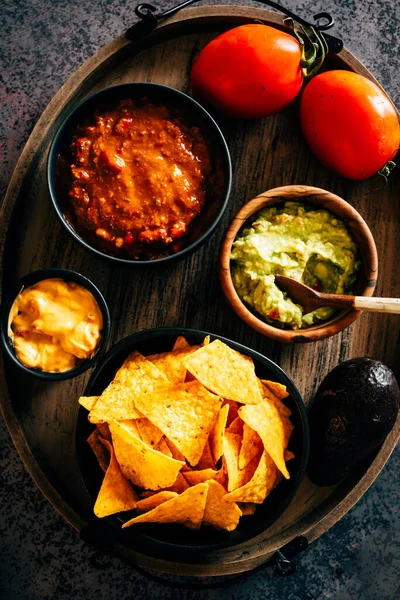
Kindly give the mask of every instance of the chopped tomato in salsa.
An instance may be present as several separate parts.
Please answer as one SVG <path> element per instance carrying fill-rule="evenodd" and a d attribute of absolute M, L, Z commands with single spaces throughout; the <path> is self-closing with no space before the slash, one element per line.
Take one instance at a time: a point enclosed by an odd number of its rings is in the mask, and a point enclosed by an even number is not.
<path fill-rule="evenodd" d="M 94 245 L 111 254 L 129 256 L 133 258 L 153 258 L 177 251 L 177 241 L 187 234 L 190 225 L 205 205 L 209 187 L 217 194 L 216 181 L 222 182 L 215 173 L 210 146 L 199 127 L 189 121 L 177 110 L 143 99 L 138 102 L 126 98 L 113 110 L 95 113 L 92 119 L 78 126 L 74 133 L 68 155 L 61 157 L 68 184 L 67 216 L 78 231 Z"/>

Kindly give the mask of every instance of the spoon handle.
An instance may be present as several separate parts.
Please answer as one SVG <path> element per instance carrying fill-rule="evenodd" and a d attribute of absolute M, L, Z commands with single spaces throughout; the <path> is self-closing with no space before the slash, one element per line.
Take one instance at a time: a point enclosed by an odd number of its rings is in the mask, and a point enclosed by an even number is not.
<path fill-rule="evenodd" d="M 355 296 L 353 304 L 354 308 L 361 310 L 372 312 L 400 314 L 400 298 L 383 298 L 373 297 Z"/>

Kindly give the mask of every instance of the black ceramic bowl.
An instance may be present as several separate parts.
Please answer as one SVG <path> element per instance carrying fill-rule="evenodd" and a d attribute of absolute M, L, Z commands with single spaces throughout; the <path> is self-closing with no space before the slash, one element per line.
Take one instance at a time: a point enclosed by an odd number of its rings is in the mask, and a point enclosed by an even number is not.
<path fill-rule="evenodd" d="M 306 411 L 299 393 L 291 379 L 285 374 L 279 366 L 264 356 L 240 344 L 203 331 L 174 328 L 161 328 L 136 333 L 122 340 L 110 349 L 93 373 L 85 392 L 87 396 L 99 395 L 110 382 L 128 354 L 136 349 L 145 355 L 171 350 L 178 335 L 183 335 L 191 345 L 201 343 L 206 335 L 211 335 L 211 340 L 220 339 L 232 348 L 251 357 L 254 361 L 256 373 L 259 377 L 274 380 L 287 386 L 290 396 L 284 400 L 292 411 L 291 419 L 294 425 L 294 430 L 288 447 L 295 453 L 295 458 L 288 462 L 290 480 L 283 480 L 256 510 L 254 515 L 241 518 L 238 526 L 233 532 L 219 531 L 208 527 L 195 531 L 173 524 L 139 524 L 121 531 L 121 525 L 137 514 L 132 511 L 100 519 L 93 516 L 91 536 L 98 540 L 104 533 L 105 523 L 113 530 L 113 535 L 136 550 L 151 557 L 157 557 L 180 562 L 205 562 L 208 550 L 237 545 L 262 533 L 278 518 L 292 500 L 303 478 L 308 459 L 309 445 L 309 433 Z M 75 435 L 76 453 L 83 481 L 94 505 L 104 475 L 86 441 L 94 427 L 88 420 L 88 411 L 81 407 L 78 416 Z"/>
<path fill-rule="evenodd" d="M 104 298 L 96 286 L 88 279 L 79 273 L 65 269 L 57 268 L 44 269 L 33 272 L 23 277 L 17 281 L 8 295 L 3 302 L 1 307 L 0 336 L 1 342 L 5 355 L 20 369 L 26 373 L 35 377 L 49 381 L 59 381 L 72 378 L 81 374 L 89 368 L 94 366 L 103 356 L 107 346 L 110 330 L 110 317 L 107 305 Z M 27 288 L 45 279 L 61 279 L 68 282 L 73 282 L 87 289 L 94 297 L 97 302 L 102 314 L 103 320 L 103 326 L 101 339 L 96 352 L 92 357 L 78 362 L 77 366 L 70 370 L 58 373 L 47 372 L 42 370 L 28 367 L 22 364 L 17 358 L 14 350 L 12 341 L 8 334 L 8 323 L 10 311 L 13 304 L 20 291 L 24 288 Z"/>
<path fill-rule="evenodd" d="M 97 92 L 84 100 L 66 116 L 59 126 L 50 148 L 47 165 L 47 180 L 49 193 L 56 212 L 63 225 L 76 241 L 97 255 L 112 261 L 116 264 L 128 266 L 152 266 L 164 264 L 190 254 L 200 247 L 215 230 L 219 223 L 227 206 L 231 188 L 232 170 L 229 151 L 221 130 L 208 112 L 196 101 L 182 92 L 160 84 L 137 82 L 110 87 Z M 223 176 L 223 191 L 217 195 L 213 195 L 211 189 L 202 211 L 192 223 L 187 234 L 181 239 L 182 247 L 179 251 L 153 260 L 139 260 L 111 255 L 88 242 L 73 226 L 71 217 L 67 218 L 66 209 L 68 202 L 66 187 L 59 176 L 58 159 L 61 154 L 67 154 L 73 131 L 78 124 L 83 122 L 98 109 L 109 109 L 115 106 L 120 100 L 128 98 L 139 99 L 143 97 L 182 110 L 182 114 L 189 119 L 191 124 L 199 126 L 209 143 L 215 164 L 220 170 Z"/>

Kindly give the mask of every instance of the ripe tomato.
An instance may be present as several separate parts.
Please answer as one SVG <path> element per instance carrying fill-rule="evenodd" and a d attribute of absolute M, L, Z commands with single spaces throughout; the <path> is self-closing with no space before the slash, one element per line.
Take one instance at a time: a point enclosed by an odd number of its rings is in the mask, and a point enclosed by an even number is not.
<path fill-rule="evenodd" d="M 300 64 L 302 53 L 301 46 L 297 39 L 272 27 L 260 24 L 248 24 L 230 30 L 220 35 L 209 43 L 200 53 L 195 62 L 191 74 L 191 86 L 194 94 L 202 101 L 215 107 L 232 118 L 249 119 L 260 118 L 280 111 L 296 97 L 302 87 L 303 76 Z"/>
<path fill-rule="evenodd" d="M 301 126 L 307 142 L 320 161 L 333 171 L 346 178 L 357 180 L 367 179 L 378 172 L 387 162 L 393 159 L 398 150 L 400 142 L 400 127 L 396 110 L 386 95 L 375 83 L 360 75 L 349 71 L 335 70 L 319 74 L 308 83 L 302 94 L 300 109 Z"/>

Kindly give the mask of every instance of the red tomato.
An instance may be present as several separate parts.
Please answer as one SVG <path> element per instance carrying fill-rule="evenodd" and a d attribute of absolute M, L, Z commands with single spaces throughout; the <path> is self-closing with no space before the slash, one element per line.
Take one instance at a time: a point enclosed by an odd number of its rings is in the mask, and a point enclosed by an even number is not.
<path fill-rule="evenodd" d="M 201 51 L 194 64 L 191 74 L 191 85 L 194 95 L 204 102 L 213 106 L 229 116 L 242 119 L 251 119 L 260 118 L 278 112 L 288 105 L 298 94 L 302 86 L 303 78 L 300 62 L 302 53 L 299 42 L 293 37 L 272 27 L 260 24 L 248 24 L 229 30 L 213 40 Z"/>
<path fill-rule="evenodd" d="M 301 126 L 307 142 L 320 161 L 331 170 L 344 177 L 356 180 L 366 179 L 377 173 L 386 163 L 394 158 L 400 145 L 400 126 L 395 108 L 383 91 L 373 82 L 359 74 L 342 70 L 336 70 L 319 74 L 309 82 L 302 94 L 300 109 Z"/>

